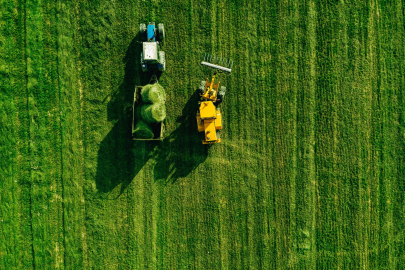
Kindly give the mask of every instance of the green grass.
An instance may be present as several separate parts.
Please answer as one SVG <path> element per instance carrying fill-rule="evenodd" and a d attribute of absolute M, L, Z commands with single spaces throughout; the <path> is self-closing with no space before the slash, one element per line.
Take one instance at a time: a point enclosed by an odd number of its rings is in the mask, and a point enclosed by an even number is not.
<path fill-rule="evenodd" d="M 374 269 L 401 269 L 405 263 L 405 102 L 404 1 L 281 1 L 224 0 L 220 1 L 70 1 L 28 0 L 0 2 L 0 269 Z M 134 86 L 147 84 L 152 74 L 142 73 L 140 66 L 139 22 L 165 23 L 166 39 L 163 49 L 166 53 L 167 70 L 159 79 L 167 94 L 166 139 L 161 143 L 131 140 L 132 103 Z M 203 146 L 196 130 L 197 86 L 208 75 L 199 65 L 205 52 L 225 55 L 235 61 L 231 76 L 221 75 L 221 83 L 228 87 L 225 99 L 221 105 L 224 121 L 221 143 L 208 148 Z"/>

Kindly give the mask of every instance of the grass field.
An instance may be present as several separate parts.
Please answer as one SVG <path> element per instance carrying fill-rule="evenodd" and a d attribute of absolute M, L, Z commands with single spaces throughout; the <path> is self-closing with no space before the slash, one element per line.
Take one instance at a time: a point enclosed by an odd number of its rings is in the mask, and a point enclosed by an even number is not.
<path fill-rule="evenodd" d="M 204 0 L 62 1 L 38 0 L 0 1 L 0 269 L 405 269 L 405 4 L 403 0 L 334 1 L 310 0 Z M 134 86 L 147 84 L 151 75 L 142 73 L 140 65 L 139 22 L 165 23 L 167 70 L 158 80 L 167 91 L 167 112 L 166 139 L 160 143 L 131 141 L 131 109 Z M 205 52 L 224 55 L 235 60 L 232 75 L 220 77 L 229 90 L 221 106 L 224 119 L 223 142 L 207 148 L 202 145 L 196 130 L 195 116 L 197 105 L 196 89 L 207 74 L 199 65 Z"/>

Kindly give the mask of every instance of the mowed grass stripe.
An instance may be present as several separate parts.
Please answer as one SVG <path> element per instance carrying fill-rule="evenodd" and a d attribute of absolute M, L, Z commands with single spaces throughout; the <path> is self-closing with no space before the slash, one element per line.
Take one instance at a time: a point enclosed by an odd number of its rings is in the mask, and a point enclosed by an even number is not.
<path fill-rule="evenodd" d="M 367 85 L 360 85 L 365 81 L 362 75 L 367 67 L 363 53 L 360 40 L 363 36 L 364 26 L 367 21 L 367 16 L 362 13 L 363 9 L 357 4 L 340 4 L 338 18 L 341 25 L 336 29 L 343 29 L 342 33 L 338 32 L 340 41 L 337 45 L 336 59 L 339 68 L 336 72 L 339 85 L 336 91 L 337 97 L 337 110 L 334 116 L 335 122 L 334 126 L 337 130 L 334 141 L 336 142 L 335 149 L 337 159 L 334 167 L 336 171 L 334 175 L 340 179 L 338 189 L 334 191 L 338 210 L 338 249 L 333 251 L 337 253 L 339 267 L 360 267 L 362 253 L 360 249 L 362 238 L 356 233 L 360 231 L 365 232 L 364 223 L 366 218 L 361 209 L 361 196 L 365 184 L 362 180 L 363 169 L 362 160 L 358 155 L 362 152 L 359 148 L 360 137 L 359 132 L 366 132 L 368 127 L 360 124 L 360 120 L 368 114 L 362 115 L 359 109 L 368 101 L 363 98 L 362 90 Z"/>
<path fill-rule="evenodd" d="M 32 258 L 26 257 L 31 255 L 30 252 L 31 235 L 21 231 L 27 229 L 22 218 L 24 211 L 21 207 L 20 203 L 22 199 L 21 192 L 24 185 L 24 176 L 26 162 L 22 159 L 21 155 L 27 148 L 26 143 L 20 141 L 21 127 L 19 118 L 18 118 L 20 112 L 21 116 L 21 123 L 26 116 L 23 111 L 19 111 L 22 97 L 26 101 L 24 95 L 25 83 L 24 32 L 20 32 L 22 23 L 21 18 L 17 16 L 20 9 L 15 3 L 4 2 L 1 4 L 3 8 L 0 20 L 0 38 L 1 42 L 0 49 L 0 169 L 0 268 L 5 269 L 16 269 L 28 267 L 32 267 Z"/>
<path fill-rule="evenodd" d="M 333 152 L 332 156 L 333 160 L 332 173 L 332 179 L 335 179 L 336 184 L 332 190 L 334 197 L 334 207 L 332 211 L 336 211 L 336 221 L 334 225 L 336 231 L 336 260 L 337 267 L 341 268 L 346 257 L 345 251 L 346 249 L 345 243 L 346 229 L 345 231 L 346 226 L 343 225 L 346 220 L 344 214 L 344 196 L 339 192 L 344 188 L 342 184 L 344 175 L 341 167 L 343 156 L 341 153 L 340 145 L 339 141 L 342 133 L 340 129 L 339 123 L 341 119 L 339 112 L 342 101 L 341 98 L 342 92 L 342 88 L 346 86 L 344 82 L 345 74 L 345 70 L 347 65 L 348 37 L 347 33 L 348 29 L 347 14 L 348 7 L 343 1 L 337 6 L 336 31 L 336 37 L 337 35 L 336 46 L 335 61 L 334 65 L 335 69 L 332 71 L 336 73 L 336 85 L 334 88 L 334 93 L 332 109 L 333 111 Z M 341 32 L 337 30 L 342 29 Z"/>
<path fill-rule="evenodd" d="M 352 222 L 350 226 L 354 228 L 351 238 L 352 243 L 354 244 L 352 254 L 354 258 L 352 262 L 346 261 L 352 267 L 365 267 L 368 263 L 367 236 L 369 233 L 369 228 L 367 220 L 366 196 L 367 184 L 366 179 L 367 169 L 365 160 L 370 153 L 368 149 L 364 146 L 368 144 L 366 135 L 365 134 L 370 128 L 367 123 L 366 119 L 372 112 L 365 109 L 372 103 L 366 97 L 365 90 L 368 86 L 367 81 L 364 76 L 368 68 L 365 51 L 366 37 L 366 26 L 369 14 L 366 10 L 364 5 L 360 3 L 354 3 L 349 5 L 347 10 L 348 26 L 348 46 L 347 61 L 348 69 L 346 77 L 350 79 L 349 83 L 345 86 L 348 100 L 342 103 L 347 103 L 349 110 L 353 112 L 349 114 L 342 112 L 346 121 L 345 128 L 347 131 L 348 140 L 347 155 L 350 156 L 353 167 L 350 171 L 351 173 L 348 187 L 350 190 L 348 195 L 353 202 L 353 210 Z"/>
<path fill-rule="evenodd" d="M 86 215 L 85 229 L 87 234 L 88 260 L 88 265 L 98 265 L 102 264 L 107 267 L 117 267 L 125 263 L 122 259 L 122 254 L 127 250 L 120 239 L 125 238 L 126 228 L 123 237 L 121 231 L 123 222 L 116 222 L 122 219 L 126 212 L 122 209 L 123 205 L 114 200 L 119 198 L 121 184 L 128 181 L 127 176 L 132 173 L 120 166 L 121 161 L 124 165 L 128 160 L 121 157 L 123 153 L 127 153 L 130 149 L 126 140 L 129 136 L 129 130 L 126 136 L 121 129 L 126 123 L 116 116 L 122 116 L 124 103 L 118 104 L 123 97 L 117 81 L 124 71 L 124 63 L 117 57 L 113 42 L 120 39 L 120 33 L 113 30 L 117 23 L 115 12 L 114 3 L 108 2 L 100 2 L 95 4 L 81 3 L 77 7 L 80 13 L 80 31 L 81 49 L 79 61 L 82 63 L 81 78 L 83 89 L 83 124 L 84 136 L 83 140 L 86 164 L 85 173 L 84 192 Z M 121 72 L 118 77 L 114 75 L 116 71 Z M 121 46 L 118 42 L 117 46 Z"/>
<path fill-rule="evenodd" d="M 395 38 L 392 41 L 392 47 L 396 48 L 397 50 L 393 52 L 394 75 L 396 76 L 394 87 L 394 93 L 393 98 L 398 104 L 396 109 L 397 113 L 392 115 L 395 117 L 393 123 L 396 142 L 394 146 L 397 166 L 392 197 L 393 210 L 393 221 L 394 227 L 393 231 L 394 253 L 395 258 L 394 263 L 395 267 L 400 267 L 401 265 L 405 265 L 405 257 L 403 256 L 401 251 L 405 245 L 405 239 L 402 233 L 405 229 L 405 182 L 403 181 L 405 173 L 404 165 L 405 147 L 404 141 L 405 129 L 405 101 L 404 97 L 405 91 L 405 79 L 403 75 L 405 70 L 404 60 L 405 56 L 404 49 L 404 37 L 405 31 L 403 27 L 404 15 L 404 3 L 400 1 L 396 1 L 394 7 L 390 9 L 395 11 L 395 21 L 391 24 L 395 25 L 391 31 L 391 32 Z"/>
<path fill-rule="evenodd" d="M 381 10 L 380 13 L 381 18 L 380 23 L 381 32 L 379 36 L 381 44 L 380 58 L 381 64 L 381 83 L 380 87 L 381 91 L 381 97 L 380 101 L 381 111 L 381 132 L 380 136 L 383 140 L 381 143 L 381 162 L 380 167 L 382 171 L 381 183 L 380 220 L 381 224 L 380 266 L 385 265 L 391 268 L 401 267 L 399 261 L 402 248 L 397 246 L 395 242 L 403 240 L 401 233 L 404 229 L 394 223 L 395 192 L 399 173 L 400 168 L 398 162 L 401 157 L 397 153 L 399 152 L 398 141 L 404 138 L 399 131 L 399 112 L 398 94 L 403 91 L 403 82 L 400 64 L 404 61 L 403 52 L 403 27 L 399 27 L 397 21 L 398 15 L 395 16 L 398 5 L 394 3 L 380 3 Z"/>
<path fill-rule="evenodd" d="M 370 253 L 374 248 L 374 243 L 369 241 L 373 222 L 371 218 L 370 211 L 369 197 L 368 192 L 373 185 L 370 181 L 374 181 L 370 172 L 370 167 L 372 160 L 372 139 L 371 135 L 372 127 L 372 86 L 367 79 L 371 77 L 369 74 L 370 66 L 369 58 L 366 53 L 369 49 L 368 38 L 367 34 L 370 30 L 369 19 L 373 14 L 373 10 L 367 9 L 368 4 L 363 4 L 356 7 L 359 13 L 361 29 L 360 28 L 361 44 L 359 47 L 359 54 L 357 62 L 360 63 L 359 69 L 355 75 L 355 88 L 357 92 L 359 102 L 358 107 L 359 115 L 357 121 L 358 128 L 357 132 L 358 136 L 358 166 L 360 169 L 358 174 L 359 190 L 359 226 L 358 231 L 362 233 L 359 234 L 359 246 L 361 247 L 360 256 L 360 263 L 362 268 L 370 268 Z"/>
<path fill-rule="evenodd" d="M 55 33 L 54 22 L 54 5 L 38 1 L 26 3 L 26 31 L 28 90 L 28 104 L 30 123 L 30 154 L 31 208 L 33 235 L 34 265 L 40 268 L 59 268 L 63 262 L 63 234 L 60 213 L 61 207 L 60 192 L 58 185 L 60 178 L 60 167 L 61 161 L 59 119 L 59 103 L 57 89 L 56 46 L 54 38 Z M 46 70 L 41 67 L 47 66 Z"/>
<path fill-rule="evenodd" d="M 275 129 L 274 113 L 276 106 L 276 75 L 277 73 L 276 64 L 278 60 L 278 39 L 279 29 L 277 24 L 280 14 L 277 12 L 279 3 L 278 1 L 259 1 L 259 11 L 258 30 L 259 34 L 258 38 L 260 46 L 258 48 L 256 57 L 258 64 L 257 68 L 258 70 L 256 86 L 258 94 L 257 100 L 253 103 L 260 106 L 258 120 L 262 124 L 259 138 L 260 140 L 256 158 L 260 160 L 258 166 L 258 209 L 262 210 L 258 223 L 262 224 L 261 229 L 263 230 L 259 234 L 261 238 L 261 243 L 257 245 L 260 256 L 260 268 L 275 268 L 277 263 L 276 257 L 275 226 L 277 222 L 275 215 L 276 204 L 274 202 L 274 197 L 275 185 L 272 177 L 275 163 L 275 152 L 272 144 L 274 139 Z"/>
<path fill-rule="evenodd" d="M 276 119 L 277 113 L 277 86 L 279 53 L 279 35 L 281 34 L 278 25 L 280 18 L 279 7 L 280 1 L 273 1 L 267 4 L 262 4 L 262 6 L 268 6 L 266 16 L 263 16 L 265 25 L 267 39 L 264 44 L 266 58 L 260 57 L 268 61 L 263 62 L 263 69 L 265 73 L 265 83 L 263 88 L 264 92 L 264 102 L 266 119 L 265 121 L 266 131 L 263 139 L 265 152 L 263 153 L 267 160 L 265 167 L 265 172 L 263 176 L 266 178 L 267 186 L 263 195 L 266 203 L 266 217 L 265 221 L 266 227 L 266 233 L 265 244 L 267 247 L 267 256 L 263 258 L 263 267 L 276 268 L 279 262 L 277 248 L 277 230 L 276 226 L 279 221 L 276 215 L 277 207 L 276 198 L 277 183 L 274 179 L 277 177 L 275 172 L 276 168 L 278 152 L 275 145 L 277 130 L 277 123 Z"/>
<path fill-rule="evenodd" d="M 81 97 L 79 81 L 79 76 L 76 59 L 76 52 L 74 48 L 78 45 L 77 36 L 77 32 L 78 26 L 76 14 L 76 7 L 77 3 L 72 2 L 66 4 L 59 1 L 57 5 L 56 21 L 57 25 L 58 59 L 60 107 L 62 117 L 61 121 L 62 161 L 63 212 L 64 232 L 64 243 L 65 247 L 64 260 L 65 265 L 75 268 L 83 268 L 84 257 L 88 256 L 85 242 L 84 213 L 83 178 L 83 168 L 84 158 L 82 138 L 83 131 L 81 121 L 82 117 L 81 112 Z"/>
<path fill-rule="evenodd" d="M 234 103 L 227 103 L 227 110 L 232 111 L 237 107 L 236 114 L 231 117 L 232 127 L 236 127 L 232 144 L 234 148 L 233 159 L 239 159 L 238 164 L 230 164 L 234 169 L 231 173 L 235 175 L 233 183 L 234 189 L 238 192 L 239 198 L 235 200 L 235 204 L 241 213 L 235 221 L 241 240 L 235 239 L 235 241 L 240 242 L 241 246 L 238 252 L 238 258 L 240 258 L 240 268 L 255 268 L 260 266 L 261 262 L 257 253 L 261 252 L 262 241 L 254 236 L 260 233 L 261 229 L 261 209 L 256 206 L 257 202 L 262 200 L 259 188 L 259 184 L 262 179 L 261 175 L 257 173 L 257 166 L 266 159 L 257 154 L 256 148 L 263 142 L 252 134 L 263 132 L 264 120 L 256 106 L 261 92 L 256 88 L 256 77 L 259 73 L 260 66 L 258 63 L 259 58 L 257 53 L 261 50 L 260 44 L 255 41 L 259 40 L 261 31 L 258 27 L 258 14 L 253 10 L 259 10 L 258 3 L 253 3 L 245 1 L 237 3 L 235 13 L 237 16 L 236 24 L 240 30 L 234 30 L 235 36 L 234 50 L 232 56 L 235 58 L 234 71 L 233 77 L 237 79 L 233 83 L 234 87 L 233 94 Z"/>
<path fill-rule="evenodd" d="M 61 117 L 58 111 L 60 112 L 60 102 L 58 88 L 58 77 L 57 56 L 57 42 L 55 37 L 57 36 L 56 19 L 56 3 L 47 1 L 43 3 L 43 12 L 44 38 L 45 52 L 44 63 L 47 67 L 47 72 L 43 75 L 46 79 L 45 89 L 49 92 L 50 97 L 45 99 L 53 105 L 47 109 L 47 114 L 49 118 L 48 125 L 48 132 L 53 135 L 50 139 L 49 162 L 50 167 L 54 167 L 50 170 L 52 179 L 47 187 L 52 195 L 48 202 L 49 214 L 48 222 L 52 237 L 56 243 L 53 246 L 52 254 L 55 260 L 55 268 L 63 268 L 64 254 L 65 249 L 62 245 L 64 235 L 62 221 L 62 209 L 61 197 L 62 193 L 61 186 L 61 141 L 60 133 L 61 135 L 60 125 Z"/>
<path fill-rule="evenodd" d="M 272 144 L 274 165 L 270 170 L 272 173 L 273 188 L 274 200 L 273 198 L 275 221 L 275 243 L 274 252 L 275 264 L 274 268 L 281 268 L 289 263 L 289 256 L 293 256 L 290 229 L 290 218 L 291 212 L 290 205 L 291 187 L 290 180 L 293 158 L 293 151 L 292 147 L 295 135 L 292 124 L 292 120 L 294 119 L 295 109 L 291 104 L 295 98 L 293 86 L 294 82 L 294 75 L 292 71 L 295 63 L 292 58 L 292 54 L 294 43 L 291 42 L 294 37 L 293 27 L 294 23 L 293 14 L 293 3 L 286 1 L 279 1 L 277 9 L 277 26 L 278 30 L 277 39 L 274 41 L 277 47 L 277 55 L 275 68 L 276 78 L 276 87 L 271 91 L 275 101 L 272 105 L 274 109 L 274 114 L 271 120 L 274 122 L 272 138 Z"/>
<path fill-rule="evenodd" d="M 354 113 L 357 128 L 356 132 L 357 142 L 357 161 L 356 161 L 358 168 L 357 176 L 358 194 L 358 204 L 359 204 L 357 220 L 357 239 L 360 267 L 368 267 L 368 248 L 369 226 L 366 216 L 367 212 L 366 205 L 367 198 L 365 198 L 365 192 L 367 188 L 367 183 L 365 180 L 366 176 L 367 178 L 364 158 L 369 155 L 369 148 L 365 147 L 365 146 L 369 145 L 365 134 L 369 128 L 365 119 L 371 111 L 367 111 L 365 107 L 369 101 L 365 98 L 366 94 L 364 92 L 367 86 L 364 75 L 367 71 L 365 50 L 367 31 L 368 12 L 365 12 L 366 8 L 366 5 L 359 4 L 354 7 L 358 14 L 358 21 L 355 22 L 359 27 L 356 43 L 361 43 L 358 45 L 354 43 L 355 60 L 358 64 L 354 71 L 353 85 L 354 95 L 357 96 L 357 103 L 356 105 L 358 113 Z"/>
<path fill-rule="evenodd" d="M 288 42 L 293 44 L 291 50 L 293 54 L 293 57 L 291 65 L 290 77 L 292 78 L 291 88 L 290 92 L 292 97 L 290 103 L 291 118 L 289 128 L 292 135 L 290 143 L 291 149 L 290 175 L 289 179 L 290 185 L 290 196 L 289 200 L 290 210 L 289 222 L 290 220 L 289 230 L 290 244 L 289 248 L 290 254 L 288 260 L 289 267 L 294 268 L 298 263 L 297 249 L 298 251 L 297 242 L 296 222 L 297 218 L 296 215 L 297 201 L 296 197 L 297 191 L 296 187 L 298 178 L 298 172 L 297 168 L 298 162 L 298 140 L 297 136 L 298 130 L 297 120 L 298 114 L 298 110 L 297 106 L 298 102 L 298 93 L 301 89 L 300 77 L 302 70 L 300 70 L 300 64 L 302 63 L 302 59 L 300 52 L 302 49 L 302 40 L 304 39 L 303 30 L 305 23 L 302 12 L 305 10 L 305 5 L 293 2 L 291 10 L 291 31 L 295 34 L 290 36 L 296 42 Z"/>
<path fill-rule="evenodd" d="M 369 67 L 368 79 L 371 90 L 369 93 L 369 99 L 371 99 L 371 119 L 369 119 L 370 133 L 366 136 L 370 137 L 369 144 L 371 148 L 371 152 L 367 162 L 369 167 L 368 185 L 367 195 L 369 200 L 365 203 L 368 205 L 369 225 L 370 223 L 368 242 L 369 240 L 368 251 L 368 261 L 369 259 L 368 268 L 378 268 L 378 252 L 377 252 L 379 245 L 379 211 L 378 207 L 379 199 L 379 182 L 375 172 L 378 167 L 378 163 L 376 162 L 378 151 L 373 137 L 375 133 L 374 104 L 375 105 L 378 88 L 378 78 L 379 74 L 378 65 L 378 61 L 379 57 L 378 52 L 378 7 L 376 1 L 371 1 L 370 6 L 370 11 L 368 21 L 368 31 L 367 44 L 368 48 L 366 48 Z"/>
<path fill-rule="evenodd" d="M 20 265 L 16 268 L 21 268 L 28 269 L 33 267 L 34 260 L 33 245 L 32 241 L 31 210 L 30 204 L 31 200 L 30 193 L 31 184 L 30 179 L 29 148 L 29 128 L 30 122 L 28 109 L 27 74 L 26 47 L 26 12 L 25 3 L 20 3 L 12 10 L 17 11 L 17 16 L 15 17 L 16 43 L 13 47 L 11 55 L 14 57 L 16 65 L 21 64 L 21 68 L 13 70 L 17 77 L 13 80 L 12 84 L 16 93 L 16 104 L 18 111 L 16 127 L 18 128 L 18 132 L 17 136 L 18 142 L 18 155 L 17 160 L 18 168 L 19 198 L 18 202 L 19 208 L 21 214 L 19 218 L 21 223 L 16 229 L 20 234 L 19 243 L 21 250 L 18 256 Z"/>
<path fill-rule="evenodd" d="M 298 235 L 297 240 L 300 252 L 299 263 L 301 268 L 316 268 L 316 240 L 315 221 L 317 184 L 315 162 L 315 132 L 316 126 L 315 122 L 316 96 L 315 94 L 319 87 L 316 80 L 317 72 L 316 68 L 317 62 L 317 33 L 318 11 L 315 1 L 308 1 L 306 9 L 306 32 L 305 49 L 303 53 L 305 59 L 304 64 L 306 72 L 303 76 L 303 83 L 302 90 L 299 94 L 299 102 L 298 106 L 300 109 L 297 116 L 298 122 L 300 129 L 297 134 L 299 139 L 298 146 L 300 153 L 300 157 L 299 164 L 301 179 L 297 180 L 297 192 L 296 197 L 298 206 L 297 209 L 297 225 L 296 229 Z"/>
<path fill-rule="evenodd" d="M 247 19 L 247 6 L 242 10 L 238 8 L 245 4 L 241 1 L 237 1 L 230 5 L 232 12 L 231 18 L 233 23 L 228 24 L 229 29 L 227 41 L 230 45 L 230 53 L 224 57 L 231 58 L 234 62 L 231 75 L 228 79 L 227 92 L 223 104 L 221 105 L 224 119 L 224 131 L 226 138 L 224 135 L 224 145 L 228 150 L 228 158 L 231 160 L 236 160 L 245 153 L 246 128 L 245 126 L 246 120 L 249 110 L 246 101 L 249 97 L 245 97 L 247 80 L 246 73 L 247 65 L 245 47 L 247 45 L 246 34 L 249 23 Z M 230 269 L 245 268 L 248 261 L 248 253 L 245 258 L 241 255 L 248 249 L 247 234 L 247 212 L 244 206 L 247 202 L 245 176 L 245 172 L 241 169 L 247 162 L 241 161 L 237 164 L 229 163 L 231 177 L 229 177 L 231 193 L 231 202 L 232 208 L 230 235 L 231 235 L 230 248 Z M 239 31 L 234 31 L 234 23 L 238 25 Z"/>
<path fill-rule="evenodd" d="M 373 172 L 372 179 L 373 183 L 371 192 L 370 201 L 372 212 L 372 222 L 370 228 L 371 232 L 370 241 L 373 245 L 369 255 L 370 267 L 378 268 L 387 263 L 382 258 L 381 247 L 383 226 L 383 222 L 381 221 L 382 209 L 381 205 L 383 198 L 381 193 L 383 192 L 382 187 L 384 177 L 382 176 L 381 163 L 382 140 L 381 135 L 382 120 L 381 111 L 381 71 L 382 63 L 381 59 L 382 51 L 382 45 L 380 35 L 381 24 L 380 7 L 377 1 L 374 2 L 372 2 L 372 13 L 373 25 L 379 31 L 369 40 L 375 42 L 375 49 L 370 48 L 370 54 L 373 59 L 372 64 L 373 77 L 372 116 L 372 147 L 373 153 L 372 157 L 373 161 Z M 372 28 L 369 31 L 370 34 Z"/>
<path fill-rule="evenodd" d="M 317 98 L 316 109 L 317 113 L 316 160 L 318 185 L 316 221 L 317 237 L 317 265 L 322 268 L 328 268 L 339 267 L 340 252 L 339 237 L 337 220 L 339 215 L 338 196 L 338 190 L 337 183 L 333 179 L 339 176 L 336 171 L 336 167 L 339 157 L 334 151 L 336 150 L 336 139 L 338 131 L 335 123 L 339 120 L 337 116 L 339 92 L 340 86 L 333 87 L 340 84 L 342 69 L 342 59 L 345 54 L 346 34 L 345 19 L 338 19 L 345 7 L 342 3 L 338 5 L 333 4 L 329 5 L 324 3 L 319 2 L 318 7 L 319 25 L 317 30 L 318 40 L 318 53 Z"/>
<path fill-rule="evenodd" d="M 258 71 L 257 59 L 258 57 L 257 53 L 260 49 L 259 44 L 255 42 L 258 38 L 257 23 L 258 19 L 257 14 L 252 10 L 258 10 L 258 2 L 254 3 L 247 1 L 240 3 L 244 8 L 239 9 L 238 16 L 238 25 L 240 25 L 240 35 L 236 35 L 238 44 L 241 44 L 237 48 L 240 58 L 235 67 L 237 71 L 239 80 L 237 84 L 241 86 L 235 93 L 239 102 L 239 123 L 239 140 L 241 144 L 240 154 L 245 157 L 238 168 L 240 177 L 236 177 L 235 181 L 240 183 L 240 191 L 243 199 L 238 202 L 245 215 L 245 220 L 239 225 L 243 235 L 244 242 L 241 251 L 246 254 L 242 260 L 242 268 L 258 268 L 260 264 L 259 256 L 261 242 L 261 238 L 254 237 L 260 234 L 260 212 L 257 206 L 258 200 L 259 176 L 254 170 L 263 159 L 257 159 L 257 148 L 260 142 L 253 134 L 259 134 L 263 128 L 263 121 L 259 114 L 256 105 L 256 101 L 259 97 L 259 91 L 253 91 L 249 94 L 250 90 L 255 88 L 256 78 Z M 257 123 L 257 125 L 252 125 L 252 123 Z"/>
<path fill-rule="evenodd" d="M 354 122 L 345 122 L 352 119 L 348 112 L 351 107 L 352 88 L 347 78 L 352 76 L 349 52 L 352 46 L 350 32 L 353 28 L 350 20 L 351 16 L 352 6 L 341 3 L 338 8 L 338 21 L 340 25 L 336 26 L 338 35 L 336 50 L 335 54 L 332 46 L 332 53 L 336 59 L 336 64 L 332 62 L 336 68 L 333 72 L 332 76 L 337 76 L 336 97 L 333 104 L 334 114 L 334 126 L 335 131 L 334 136 L 335 165 L 333 168 L 333 174 L 334 178 L 340 179 L 338 189 L 330 191 L 334 196 L 338 220 L 341 224 L 337 224 L 338 231 L 337 236 L 337 248 L 334 250 L 332 242 L 329 246 L 326 240 L 325 251 L 332 251 L 328 258 L 331 258 L 332 262 L 340 267 L 353 267 L 355 260 L 350 256 L 354 256 L 352 242 L 347 240 L 354 238 L 352 230 L 354 220 L 351 214 L 353 202 L 347 201 L 355 199 L 358 194 L 351 185 L 352 181 L 347 180 L 349 173 L 353 171 L 347 168 L 346 164 L 351 164 L 356 161 L 345 161 L 356 154 L 348 153 L 348 149 L 355 149 L 355 146 L 346 147 L 347 138 L 350 138 L 350 142 L 355 140 L 351 132 L 346 131 L 352 127 Z M 337 263 L 334 259 L 333 252 L 337 254 Z M 321 194 L 321 197 L 325 197 L 329 194 Z M 344 259 L 342 264 L 341 257 L 350 259 Z M 337 29 L 342 29 L 341 33 Z"/>

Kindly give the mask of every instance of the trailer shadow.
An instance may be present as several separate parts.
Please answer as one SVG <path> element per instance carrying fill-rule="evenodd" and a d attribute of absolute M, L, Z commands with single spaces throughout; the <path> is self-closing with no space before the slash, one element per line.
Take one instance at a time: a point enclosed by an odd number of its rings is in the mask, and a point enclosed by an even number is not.
<path fill-rule="evenodd" d="M 180 126 L 169 134 L 162 143 L 161 146 L 156 149 L 153 155 L 156 162 L 154 169 L 154 177 L 155 181 L 163 182 L 167 184 L 176 182 L 180 178 L 186 177 L 202 163 L 206 160 L 208 153 L 208 147 L 201 144 L 201 133 L 197 133 L 197 125 L 195 116 L 198 108 L 198 101 L 199 97 L 197 91 L 195 91 L 182 110 L 182 115 L 176 119 L 176 123 L 180 123 Z"/>

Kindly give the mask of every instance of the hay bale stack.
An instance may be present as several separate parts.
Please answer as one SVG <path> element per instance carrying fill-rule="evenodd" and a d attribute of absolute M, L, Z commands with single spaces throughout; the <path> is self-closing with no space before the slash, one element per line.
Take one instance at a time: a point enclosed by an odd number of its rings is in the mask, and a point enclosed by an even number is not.
<path fill-rule="evenodd" d="M 161 103 L 165 102 L 166 94 L 165 96 L 165 92 L 164 88 L 159 84 L 157 83 L 152 85 L 150 84 L 147 85 L 142 88 L 141 93 L 142 98 L 143 102 L 148 103 Z"/>
<path fill-rule="evenodd" d="M 163 121 L 166 116 L 166 108 L 164 103 L 155 103 L 153 104 L 146 104 L 142 106 L 141 113 L 143 120 L 148 123 L 153 123 Z"/>
<path fill-rule="evenodd" d="M 151 127 L 145 121 L 141 120 L 140 119 L 137 123 L 133 132 L 133 136 L 136 138 L 143 139 L 152 139 L 154 138 L 154 134 Z"/>

